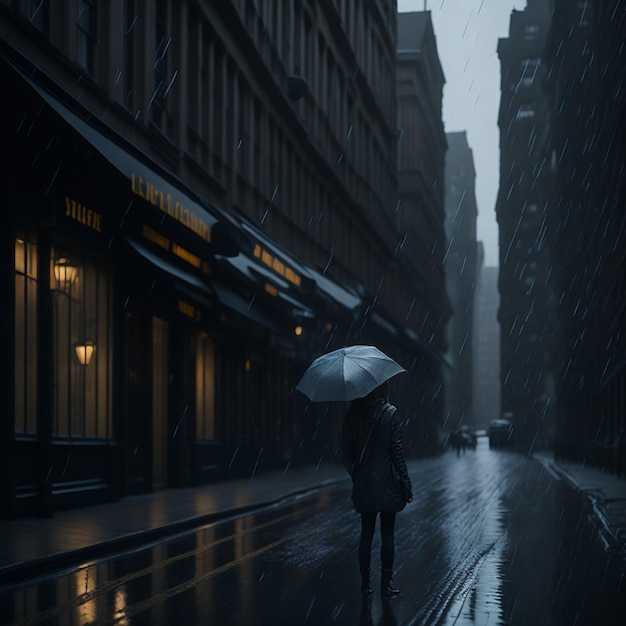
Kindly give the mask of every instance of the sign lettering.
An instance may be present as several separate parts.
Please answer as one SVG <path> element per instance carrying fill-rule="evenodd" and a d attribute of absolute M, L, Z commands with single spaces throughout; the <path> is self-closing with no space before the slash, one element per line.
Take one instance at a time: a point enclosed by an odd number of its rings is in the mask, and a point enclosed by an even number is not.
<path fill-rule="evenodd" d="M 172 198 L 171 194 L 158 189 L 154 184 L 133 173 L 131 176 L 131 188 L 132 192 L 144 199 L 177 221 L 208 242 L 211 242 L 211 227 L 204 220 L 200 218 L 191 210 L 185 207 L 179 202 Z"/>
<path fill-rule="evenodd" d="M 196 321 L 201 321 L 201 316 L 200 311 L 196 310 L 194 306 L 189 303 L 179 299 L 178 304 L 178 309 L 180 313 Z"/>
<path fill-rule="evenodd" d="M 254 257 L 260 260 L 265 265 L 271 269 L 277 274 L 296 286 L 300 287 L 302 280 L 300 275 L 294 270 L 286 265 L 277 257 L 272 254 L 267 250 L 263 248 L 260 244 L 256 244 L 253 253 Z"/>
<path fill-rule="evenodd" d="M 94 210 L 88 208 L 70 197 L 66 197 L 65 200 L 66 207 L 65 216 L 78 222 L 98 232 L 102 232 L 102 215 Z"/>

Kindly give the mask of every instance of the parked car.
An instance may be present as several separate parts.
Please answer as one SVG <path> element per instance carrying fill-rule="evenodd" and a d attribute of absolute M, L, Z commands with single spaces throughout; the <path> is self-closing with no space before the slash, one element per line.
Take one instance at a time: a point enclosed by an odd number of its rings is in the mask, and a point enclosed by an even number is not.
<path fill-rule="evenodd" d="M 513 421 L 509 416 L 505 416 L 492 420 L 490 424 L 488 432 L 490 448 L 495 447 L 505 447 L 511 445 L 513 433 Z"/>

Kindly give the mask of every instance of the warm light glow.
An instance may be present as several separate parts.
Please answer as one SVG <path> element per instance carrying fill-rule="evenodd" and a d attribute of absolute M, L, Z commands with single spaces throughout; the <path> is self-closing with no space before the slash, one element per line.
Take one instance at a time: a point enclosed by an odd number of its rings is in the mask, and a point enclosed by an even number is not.
<path fill-rule="evenodd" d="M 96 347 L 94 343 L 90 341 L 87 341 L 83 343 L 79 343 L 75 344 L 75 348 L 76 354 L 80 364 L 83 366 L 88 366 L 93 355 L 95 351 Z"/>
<path fill-rule="evenodd" d="M 70 259 L 64 258 L 59 258 L 54 265 L 54 273 L 57 284 L 62 291 L 69 291 L 71 285 L 77 274 L 77 267 L 71 263 Z"/>
<path fill-rule="evenodd" d="M 296 326 L 294 331 L 296 335 L 297 336 L 301 336 L 303 332 L 303 327 L 299 325 L 300 326 Z"/>

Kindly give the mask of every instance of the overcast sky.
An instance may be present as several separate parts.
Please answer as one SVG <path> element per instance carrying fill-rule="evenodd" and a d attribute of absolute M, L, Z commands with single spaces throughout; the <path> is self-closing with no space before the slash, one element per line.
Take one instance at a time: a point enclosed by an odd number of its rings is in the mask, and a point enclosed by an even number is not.
<path fill-rule="evenodd" d="M 397 0 L 398 12 L 423 11 L 425 7 L 431 12 L 437 43 L 438 54 L 446 79 L 443 102 L 443 116 L 446 132 L 467 131 L 468 141 L 473 153 L 476 174 L 476 193 L 478 208 L 477 238 L 485 244 L 485 266 L 498 266 L 498 234 L 495 213 L 495 205 L 499 182 L 499 134 L 497 120 L 500 97 L 500 65 L 497 53 L 498 38 L 508 37 L 511 9 L 524 10 L 527 0 L 426 0 Z"/>

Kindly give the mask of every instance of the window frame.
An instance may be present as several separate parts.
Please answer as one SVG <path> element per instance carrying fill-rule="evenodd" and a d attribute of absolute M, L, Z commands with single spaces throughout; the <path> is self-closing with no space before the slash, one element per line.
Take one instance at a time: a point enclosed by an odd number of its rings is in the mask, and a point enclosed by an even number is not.
<path fill-rule="evenodd" d="M 55 439 L 107 441 L 113 439 L 112 423 L 113 335 L 113 317 L 112 313 L 113 289 L 111 274 L 85 255 L 73 250 L 68 251 L 56 241 L 51 248 L 50 269 L 50 284 L 53 291 L 53 316 L 52 324 L 54 388 L 52 414 L 52 432 Z M 62 284 L 55 273 L 55 265 L 61 259 L 71 259 L 72 266 L 76 268 L 75 276 Z M 76 346 L 87 341 L 93 342 L 95 349 L 88 365 L 79 364 Z"/>
<path fill-rule="evenodd" d="M 15 399 L 14 422 L 14 430 L 17 436 L 37 437 L 39 432 L 38 415 L 39 379 L 38 375 L 39 361 L 39 335 L 38 312 L 39 303 L 38 248 L 36 234 L 27 230 L 18 229 L 14 236 L 15 280 L 14 365 L 14 393 Z M 23 250 L 20 254 L 19 243 L 23 244 Z M 19 287 L 22 278 L 24 288 Z"/>

